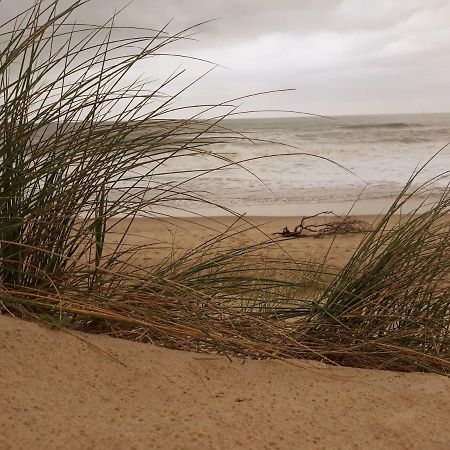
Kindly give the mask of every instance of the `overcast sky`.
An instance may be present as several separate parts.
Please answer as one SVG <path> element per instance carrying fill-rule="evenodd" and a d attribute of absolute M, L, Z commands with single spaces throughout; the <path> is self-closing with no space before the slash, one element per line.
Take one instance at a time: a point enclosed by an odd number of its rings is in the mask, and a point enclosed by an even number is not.
<path fill-rule="evenodd" d="M 201 27 L 195 42 L 180 43 L 173 51 L 207 59 L 223 66 L 216 69 L 184 96 L 186 102 L 203 102 L 220 101 L 246 94 L 275 89 L 296 88 L 295 92 L 273 94 L 246 103 L 245 108 L 258 108 L 299 110 L 328 115 L 413 112 L 442 112 L 450 110 L 450 0 L 165 0 L 135 0 L 121 15 L 120 24 L 160 28 L 171 20 L 169 30 L 173 32 L 208 19 L 218 19 Z M 124 0 L 94 0 L 79 17 L 83 20 L 100 21 L 110 15 L 116 7 L 123 5 Z M 176 62 L 189 66 L 191 78 L 209 69 L 206 64 Z M 169 66 L 149 61 L 147 66 L 140 68 L 144 73 L 169 70 Z M 0 2 L 0 9 L 16 8 L 28 1 Z"/>

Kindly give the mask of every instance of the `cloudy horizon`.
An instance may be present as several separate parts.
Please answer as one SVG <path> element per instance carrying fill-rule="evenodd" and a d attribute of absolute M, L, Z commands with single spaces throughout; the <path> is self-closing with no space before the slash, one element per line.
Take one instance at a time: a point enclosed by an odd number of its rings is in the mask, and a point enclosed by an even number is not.
<path fill-rule="evenodd" d="M 450 49 L 450 28 L 446 20 L 450 15 L 450 0 L 406 1 L 379 0 L 371 2 L 352 0 L 327 0 L 319 2 L 310 0 L 281 0 L 276 3 L 266 0 L 240 2 L 235 0 L 188 1 L 176 0 L 155 1 L 135 0 L 121 14 L 117 23 L 135 26 L 160 28 L 169 23 L 167 30 L 174 32 L 206 20 L 215 19 L 199 27 L 195 41 L 180 42 L 170 50 L 214 62 L 219 65 L 183 96 L 183 101 L 194 104 L 220 101 L 253 93 L 282 89 L 296 89 L 292 91 L 265 95 L 245 102 L 243 109 L 303 111 L 324 115 L 450 112 L 446 95 L 449 91 Z M 79 11 L 77 19 L 100 23 L 124 3 L 120 0 L 108 1 L 96 0 Z M 209 64 L 178 59 L 174 65 L 188 68 L 188 79 L 195 79 L 210 68 Z M 149 61 L 138 67 L 143 74 L 157 72 L 162 76 L 176 66 L 169 64 Z M 32 3 L 24 0 L 13 2 L 7 0 L 0 5 L 5 13 Z"/>

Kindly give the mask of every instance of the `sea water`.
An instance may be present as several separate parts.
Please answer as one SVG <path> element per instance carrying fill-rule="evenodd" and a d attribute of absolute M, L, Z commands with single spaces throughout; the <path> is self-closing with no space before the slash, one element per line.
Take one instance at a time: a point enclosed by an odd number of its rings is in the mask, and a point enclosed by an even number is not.
<path fill-rule="evenodd" d="M 164 184 L 178 186 L 204 197 L 213 204 L 219 204 L 239 213 L 258 215 L 304 215 L 330 209 L 339 214 L 347 213 L 357 199 L 356 212 L 375 214 L 386 208 L 393 197 L 397 195 L 414 172 L 420 168 L 436 153 L 443 148 L 421 171 L 412 183 L 412 189 L 450 169 L 450 148 L 444 148 L 450 140 L 450 114 L 412 114 L 341 116 L 333 118 L 305 117 L 225 120 L 224 126 L 246 137 L 241 139 L 237 134 L 229 143 L 210 146 L 216 156 L 203 153 L 192 157 L 171 160 L 163 170 Z M 221 215 L 225 211 L 194 201 L 173 202 L 183 211 L 187 210 L 212 215 Z M 449 182 L 448 177 L 442 177 L 434 182 L 421 196 L 439 193 Z M 218 169 L 204 174 L 210 168 Z M 173 173 L 183 169 L 184 173 Z"/>

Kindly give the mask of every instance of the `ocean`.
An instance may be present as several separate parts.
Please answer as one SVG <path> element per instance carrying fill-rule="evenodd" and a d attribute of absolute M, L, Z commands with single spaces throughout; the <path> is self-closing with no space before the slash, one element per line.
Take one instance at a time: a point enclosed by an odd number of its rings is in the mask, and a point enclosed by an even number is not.
<path fill-rule="evenodd" d="M 164 183 L 178 184 L 186 175 L 167 173 L 179 169 L 192 171 L 193 179 L 183 184 L 184 188 L 200 193 L 213 204 L 220 204 L 241 214 L 260 215 L 305 215 L 331 209 L 338 214 L 345 214 L 359 198 L 353 211 L 362 214 L 376 214 L 382 211 L 400 191 L 413 172 L 450 141 L 450 113 L 442 114 L 365 115 L 330 118 L 308 117 L 227 120 L 222 125 L 245 135 L 247 139 L 236 139 L 229 143 L 212 146 L 211 151 L 219 155 L 223 160 L 205 154 L 176 159 L 169 162 L 165 168 Z M 450 169 L 450 147 L 445 149 L 431 161 L 414 181 L 413 188 Z M 195 202 L 183 201 L 176 205 L 184 210 L 192 210 L 196 213 L 221 216 L 223 210 Z M 433 184 L 431 193 L 437 193 L 446 187 L 449 179 L 444 177 Z M 221 166 L 227 167 L 199 176 L 201 171 Z M 185 215 L 182 210 L 178 215 Z"/>

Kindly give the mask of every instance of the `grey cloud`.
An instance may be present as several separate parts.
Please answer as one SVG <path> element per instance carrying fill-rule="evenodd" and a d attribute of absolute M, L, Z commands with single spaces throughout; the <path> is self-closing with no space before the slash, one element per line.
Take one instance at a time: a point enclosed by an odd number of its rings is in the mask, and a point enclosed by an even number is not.
<path fill-rule="evenodd" d="M 322 31 L 335 31 L 343 33 L 356 30 L 385 29 L 408 20 L 416 14 L 430 10 L 436 10 L 448 4 L 447 0 L 379 0 L 373 1 L 347 0 L 269 0 L 134 0 L 122 11 L 117 22 L 121 24 L 158 28 L 173 20 L 173 30 L 189 27 L 203 21 L 215 19 L 218 21 L 204 27 L 202 32 L 203 36 L 222 37 L 225 41 L 257 36 L 273 32 L 282 32 L 300 34 Z M 127 2 L 123 0 L 92 0 L 86 7 L 77 11 L 76 16 L 79 20 L 101 22 L 110 17 L 114 11 L 122 8 Z M 23 5 L 31 5 L 31 0 L 5 0 L 0 2 L 2 11 L 6 14 L 21 9 Z M 69 4 L 69 0 L 63 0 L 60 5 Z"/>
<path fill-rule="evenodd" d="M 173 32 L 209 19 L 218 19 L 200 27 L 196 42 L 180 42 L 174 50 L 216 62 L 229 68 L 216 70 L 184 96 L 190 102 L 210 101 L 263 90 L 294 87 L 298 90 L 294 93 L 266 97 L 249 103 L 251 107 L 297 109 L 304 109 L 323 114 L 356 113 L 439 111 L 449 110 L 447 95 L 450 89 L 450 28 L 447 21 L 450 16 L 450 0 L 319 0 L 158 0 L 135 0 L 117 19 L 118 24 L 158 28 L 171 21 L 168 29 Z M 77 13 L 77 21 L 100 22 L 105 20 L 123 4 L 122 0 L 95 0 Z M 172 71 L 180 62 L 152 62 L 139 68 L 144 72 Z M 191 72 L 191 79 L 208 69 L 206 65 L 184 61 Z M 29 2 L 4 0 L 0 5 L 3 14 Z"/>

